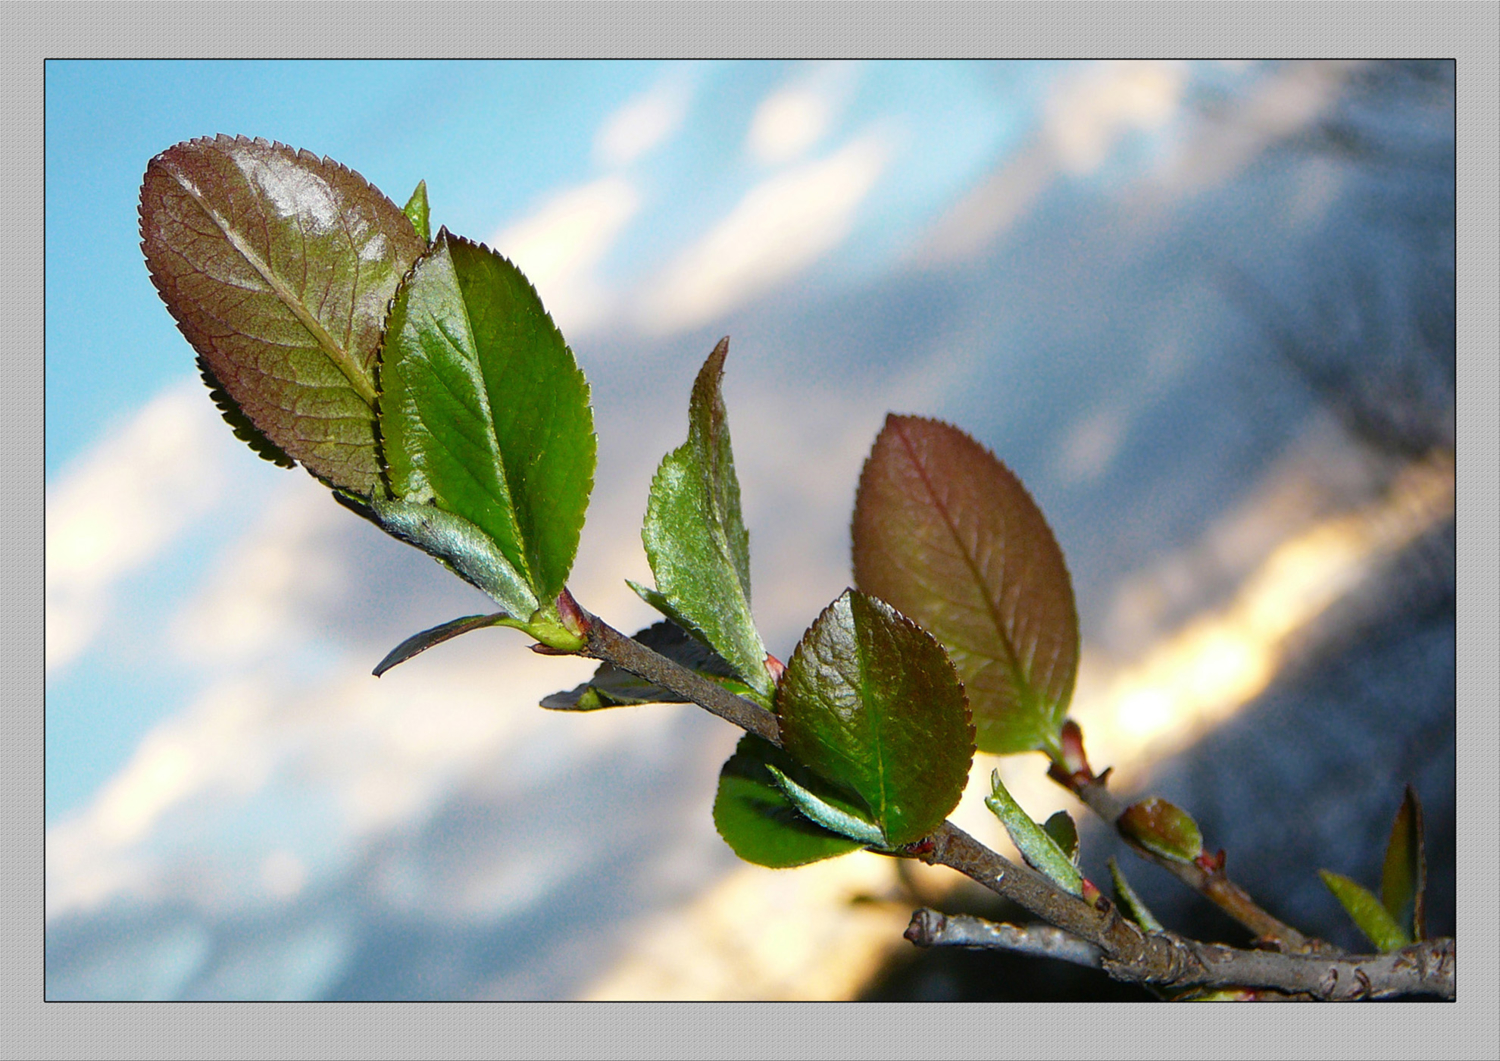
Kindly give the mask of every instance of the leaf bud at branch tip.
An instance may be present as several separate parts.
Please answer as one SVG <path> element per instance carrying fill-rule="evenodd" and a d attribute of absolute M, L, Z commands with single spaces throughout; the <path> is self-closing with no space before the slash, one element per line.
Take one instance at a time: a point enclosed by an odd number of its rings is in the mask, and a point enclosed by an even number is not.
<path fill-rule="evenodd" d="M 592 626 L 591 618 L 577 603 L 569 590 L 565 586 L 557 598 L 558 614 L 565 628 L 580 638 L 587 638 Z"/>
<path fill-rule="evenodd" d="M 1094 778 L 1086 756 L 1081 728 L 1075 721 L 1068 719 L 1063 724 L 1059 734 L 1062 751 L 1062 767 L 1071 775 L 1081 775 L 1090 781 Z"/>
<path fill-rule="evenodd" d="M 767 653 L 764 661 L 767 672 L 769 673 L 774 683 L 779 684 L 785 671 L 785 665 L 778 659 L 774 655 Z"/>

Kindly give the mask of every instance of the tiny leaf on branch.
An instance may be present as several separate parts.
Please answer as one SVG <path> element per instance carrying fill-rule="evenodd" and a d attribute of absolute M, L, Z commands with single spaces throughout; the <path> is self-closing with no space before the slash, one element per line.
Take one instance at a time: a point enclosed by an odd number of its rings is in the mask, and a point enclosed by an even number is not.
<path fill-rule="evenodd" d="M 1363 934 L 1383 953 L 1411 944 L 1411 938 L 1370 891 L 1348 877 L 1321 868 L 1318 873 L 1325 884 L 1338 900 Z"/>
<path fill-rule="evenodd" d="M 1131 886 L 1114 858 L 1110 857 L 1107 861 L 1118 903 L 1129 918 L 1149 932 L 1161 932 L 1165 928 Z"/>
<path fill-rule="evenodd" d="M 222 136 L 178 143 L 150 161 L 142 184 L 139 211 L 142 246 L 152 281 L 185 337 L 200 355 L 208 375 L 252 426 L 281 452 L 331 484 L 368 498 L 382 489 L 376 448 L 374 368 L 387 307 L 401 279 L 424 249 L 407 216 L 361 176 L 332 161 L 278 143 Z"/>
<path fill-rule="evenodd" d="M 1006 754 L 1040 749 L 1059 756 L 1058 737 L 1072 691 L 1078 659 L 1078 624 L 1070 580 L 1061 552 L 1039 509 L 1014 474 L 970 436 L 947 424 L 924 418 L 890 415 L 877 439 L 860 478 L 852 528 L 855 582 L 861 590 L 887 601 L 931 632 L 944 645 L 967 690 L 981 751 Z"/>
<path fill-rule="evenodd" d="M 806 791 L 815 792 L 821 801 L 858 820 L 868 814 L 849 793 L 840 793 L 768 741 L 747 733 L 722 769 L 712 815 L 718 832 L 739 857 L 752 863 L 779 869 L 804 865 L 860 849 L 866 844 L 822 827 L 800 812 L 771 768 L 779 772 L 783 780 L 792 779 Z"/>
<path fill-rule="evenodd" d="M 608 663 L 602 663 L 590 680 L 570 690 L 553 694 L 542 700 L 540 706 L 549 710 L 586 711 L 650 703 L 674 703 L 687 702 L 685 697 Z M 634 641 L 695 672 L 715 680 L 740 696 L 749 689 L 734 679 L 732 670 L 724 660 L 710 648 L 693 638 L 674 623 L 665 620 L 632 635 Z"/>
<path fill-rule="evenodd" d="M 413 504 L 427 501 L 472 523 L 489 536 L 539 601 L 550 606 L 562 589 L 574 559 L 592 485 L 596 447 L 587 383 L 531 285 L 514 265 L 486 247 L 452 236 L 443 228 L 394 298 L 381 356 L 380 426 L 391 488 L 399 499 Z"/>
<path fill-rule="evenodd" d="M 1079 864 L 1081 852 L 1078 831 L 1075 823 L 1066 810 L 1059 810 L 1049 817 L 1042 827 L 1046 833 L 1075 866 Z"/>
<path fill-rule="evenodd" d="M 387 654 L 372 671 L 373 676 L 379 677 L 389 670 L 434 646 L 473 630 L 496 625 L 514 625 L 511 617 L 502 612 L 485 615 L 477 615 L 458 618 L 408 637 Z"/>
<path fill-rule="evenodd" d="M 992 772 L 992 794 L 984 800 L 986 805 L 1002 823 L 1011 839 L 1027 863 L 1065 890 L 1076 896 L 1083 895 L 1083 880 L 1072 854 L 1061 846 L 1049 831 L 1042 828 L 1019 806 L 1002 783 L 998 769 Z M 1077 837 L 1074 830 L 1073 846 L 1075 853 Z"/>
<path fill-rule="evenodd" d="M 1202 853 L 1202 836 L 1200 828 L 1191 816 L 1166 800 L 1154 797 L 1130 805 L 1119 817 L 1117 825 L 1122 834 L 1150 852 L 1173 861 L 1187 863 L 1194 862 Z"/>
<path fill-rule="evenodd" d="M 721 386 L 728 338 L 719 342 L 701 369 L 691 391 L 688 440 L 663 458 L 651 485 L 642 538 L 661 603 L 646 593 L 642 595 L 685 629 L 698 634 L 724 658 L 764 702 L 769 703 L 776 685 L 765 664 L 767 653 L 752 617 L 748 533 L 742 521 L 739 489 Z"/>
<path fill-rule="evenodd" d="M 1409 784 L 1393 824 L 1384 861 L 1381 886 L 1381 899 L 1385 908 L 1397 924 L 1405 926 L 1410 939 L 1420 940 L 1425 938 L 1424 916 L 1426 872 L 1421 803 Z"/>
<path fill-rule="evenodd" d="M 820 615 L 795 649 L 777 691 L 776 704 L 785 751 L 820 776 L 852 789 L 868 806 L 867 819 L 878 827 L 888 848 L 918 840 L 939 826 L 960 799 L 973 755 L 973 729 L 961 684 L 940 645 L 916 625 L 883 602 L 849 589 Z"/>
<path fill-rule="evenodd" d="M 420 180 L 408 201 L 403 208 L 403 212 L 412 223 L 416 232 L 424 243 L 430 243 L 431 239 L 428 197 L 425 180 Z"/>

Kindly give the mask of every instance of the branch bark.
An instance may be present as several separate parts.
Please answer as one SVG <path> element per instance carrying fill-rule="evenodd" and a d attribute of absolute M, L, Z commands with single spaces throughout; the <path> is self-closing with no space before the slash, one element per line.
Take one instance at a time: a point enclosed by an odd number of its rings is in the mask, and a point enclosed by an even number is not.
<path fill-rule="evenodd" d="M 933 833 L 895 853 L 952 868 L 1005 898 L 1013 900 L 1060 932 L 1055 945 L 1068 953 L 1083 954 L 1082 946 L 1097 949 L 1100 966 L 1115 979 L 1174 991 L 1218 987 L 1268 988 L 1312 999 L 1345 1000 L 1420 993 L 1454 997 L 1454 940 L 1431 940 L 1384 955 L 1309 954 L 1246 950 L 1188 940 L 1169 932 L 1146 933 L 1122 915 L 1104 895 L 1091 903 L 1068 893 L 1034 870 L 1007 860 L 947 821 Z M 575 619 L 586 642 L 582 655 L 610 663 L 675 692 L 724 719 L 780 747 L 777 715 L 635 642 L 580 608 Z M 1078 942 L 1064 947 L 1064 936 Z"/>
<path fill-rule="evenodd" d="M 1297 953 L 1331 955 L 1340 953 L 1339 949 L 1319 939 L 1307 936 L 1276 918 L 1257 904 L 1252 897 L 1224 873 L 1222 862 L 1210 868 L 1194 862 L 1182 862 L 1163 857 L 1143 847 L 1118 828 L 1118 821 L 1128 805 L 1107 789 L 1108 770 L 1096 778 L 1080 754 L 1082 768 L 1069 773 L 1054 764 L 1048 775 L 1066 788 L 1121 836 L 1138 855 L 1162 868 L 1208 899 L 1261 940 L 1271 943 L 1278 949 Z M 1076 740 L 1081 750 L 1080 735 Z"/>

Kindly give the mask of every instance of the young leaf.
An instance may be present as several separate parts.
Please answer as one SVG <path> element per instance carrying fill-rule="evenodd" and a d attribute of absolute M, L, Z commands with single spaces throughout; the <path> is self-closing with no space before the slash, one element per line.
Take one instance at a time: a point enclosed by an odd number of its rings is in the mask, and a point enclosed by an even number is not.
<path fill-rule="evenodd" d="M 1321 879 L 1338 900 L 1363 934 L 1383 953 L 1405 946 L 1412 942 L 1411 938 L 1397 923 L 1378 899 L 1365 888 L 1349 878 L 1327 870 L 1318 870 Z"/>
<path fill-rule="evenodd" d="M 372 671 L 373 676 L 379 677 L 389 670 L 436 645 L 476 629 L 516 622 L 504 612 L 463 617 L 439 625 L 407 638 L 388 653 Z"/>
<path fill-rule="evenodd" d="M 817 774 L 851 789 L 869 806 L 867 818 L 881 830 L 887 848 L 920 839 L 936 828 L 959 801 L 973 754 L 973 734 L 963 690 L 941 647 L 926 633 L 885 603 L 850 589 L 826 609 L 805 634 L 788 663 L 775 698 L 785 750 Z"/>
<path fill-rule="evenodd" d="M 430 243 L 431 239 L 428 200 L 425 180 L 420 180 L 408 201 L 403 208 L 403 212 L 412 223 L 415 230 L 424 243 Z"/>
<path fill-rule="evenodd" d="M 1042 828 L 1062 852 L 1076 867 L 1079 863 L 1081 853 L 1077 826 L 1066 810 L 1059 810 L 1049 817 Z"/>
<path fill-rule="evenodd" d="M 722 769 L 712 815 L 718 832 L 740 858 L 755 864 L 777 868 L 800 866 L 860 849 L 866 845 L 824 828 L 801 814 L 771 772 L 772 765 L 785 778 L 792 779 L 806 791 L 815 792 L 820 800 L 853 817 L 863 812 L 854 800 L 816 777 L 773 744 L 747 733 Z"/>
<path fill-rule="evenodd" d="M 1001 781 L 998 769 L 992 772 L 992 795 L 985 799 L 986 806 L 996 815 L 1027 863 L 1065 890 L 1076 896 L 1082 896 L 1083 879 L 1070 855 L 1015 802 Z"/>
<path fill-rule="evenodd" d="M 776 685 L 764 663 L 767 654 L 751 615 L 748 534 L 742 522 L 739 487 L 734 467 L 728 424 L 720 390 L 728 338 L 721 340 L 698 373 L 690 399 L 688 441 L 664 457 L 653 480 L 641 536 L 661 596 L 684 627 L 700 634 L 767 703 Z"/>
<path fill-rule="evenodd" d="M 391 486 L 398 498 L 410 502 L 434 501 L 439 508 L 465 518 L 487 534 L 540 601 L 552 602 L 562 589 L 576 552 L 595 467 L 595 440 L 587 383 L 531 285 L 512 263 L 487 248 L 452 236 L 443 228 L 394 298 L 381 357 L 380 427 Z"/>
<path fill-rule="evenodd" d="M 496 601 L 507 614 L 523 621 L 530 619 L 538 610 L 539 602 L 524 578 L 514 569 L 489 536 L 468 520 L 430 505 L 376 499 L 369 501 L 369 510 L 376 522 L 387 532 L 427 552 Z M 336 494 L 341 502 L 348 503 L 346 499 Z"/>
<path fill-rule="evenodd" d="M 1397 923 L 1406 927 L 1412 939 L 1424 939 L 1425 860 L 1421 806 L 1414 790 L 1408 784 L 1403 802 L 1393 823 L 1384 862 L 1381 886 L 1381 899 L 1386 910 Z"/>
<path fill-rule="evenodd" d="M 767 764 L 767 769 L 783 792 L 803 815 L 826 829 L 864 844 L 878 846 L 884 844 L 884 832 L 862 815 L 841 808 L 794 781 L 773 764 Z"/>
<path fill-rule="evenodd" d="M 1072 691 L 1078 659 L 1078 624 L 1070 580 L 1061 552 L 1039 509 L 1016 477 L 988 451 L 963 432 L 936 420 L 890 415 L 862 471 L 853 518 L 853 562 L 857 587 L 888 602 L 936 636 L 947 650 L 970 698 L 980 750 L 1002 754 L 1041 749 L 1057 754 L 1058 735 Z"/>
<path fill-rule="evenodd" d="M 608 663 L 602 663 L 590 680 L 570 690 L 553 694 L 542 700 L 540 706 L 552 710 L 585 711 L 649 703 L 670 703 L 685 702 L 683 697 Z M 718 655 L 670 621 L 661 621 L 633 635 L 633 640 L 695 672 L 711 678 L 742 694 L 749 690 L 733 679 L 731 669 Z"/>
<path fill-rule="evenodd" d="M 142 184 L 139 212 L 142 247 L 152 281 L 181 330 L 240 414 L 277 449 L 329 483 L 368 498 L 382 489 L 376 446 L 374 369 L 387 305 L 424 246 L 403 212 L 359 175 L 329 160 L 276 143 L 222 136 L 179 143 L 150 161 Z"/>
<path fill-rule="evenodd" d="M 1119 817 L 1117 825 L 1123 835 L 1155 854 L 1176 862 L 1191 862 L 1202 853 L 1202 837 L 1200 828 L 1191 816 L 1166 800 L 1151 798 L 1131 805 Z"/>
<path fill-rule="evenodd" d="M 1110 857 L 1107 861 L 1118 902 L 1130 919 L 1147 931 L 1156 932 L 1164 931 L 1164 927 L 1132 888 L 1114 858 Z"/>

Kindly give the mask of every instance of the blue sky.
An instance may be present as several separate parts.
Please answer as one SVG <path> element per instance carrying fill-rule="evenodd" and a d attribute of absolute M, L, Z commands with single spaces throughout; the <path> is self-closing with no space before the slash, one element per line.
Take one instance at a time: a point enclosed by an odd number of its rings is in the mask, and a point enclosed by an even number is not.
<path fill-rule="evenodd" d="M 46 68 L 46 365 L 48 560 L 47 797 L 49 907 L 63 994 L 99 998 L 123 990 L 120 969 L 149 964 L 152 997 L 353 997 L 395 989 L 359 976 L 370 947 L 401 948 L 423 916 L 493 943 L 588 882 L 616 880 L 614 897 L 585 901 L 599 938 L 617 940 L 659 904 L 696 896 L 732 864 L 707 822 L 714 778 L 734 735 L 685 712 L 612 711 L 580 720 L 536 711 L 538 697 L 579 682 L 587 667 L 533 656 L 495 630 L 457 640 L 375 681 L 368 668 L 405 635 L 484 606 L 469 587 L 340 510 L 308 475 L 259 462 L 219 421 L 141 261 L 135 203 L 147 160 L 179 140 L 219 133 L 260 135 L 329 156 L 357 170 L 399 203 L 425 178 L 435 222 L 510 254 L 535 283 L 593 384 L 602 460 L 573 586 L 588 606 L 627 630 L 650 619 L 621 580 L 649 580 L 636 532 L 657 458 L 681 440 L 687 385 L 717 337 L 733 335 L 726 388 L 753 546 L 757 615 L 778 654 L 848 581 L 847 517 L 861 460 L 888 409 L 947 417 L 970 430 L 1022 474 L 1064 543 L 1099 675 L 1111 673 L 1212 594 L 1181 574 L 1243 519 L 1242 507 L 1310 459 L 1341 461 L 1312 399 L 1265 350 L 1265 336 L 1222 288 L 1230 265 L 1289 306 L 1343 263 L 1379 259 L 1395 291 L 1419 290 L 1425 251 L 1403 258 L 1368 215 L 1449 195 L 1284 147 L 1339 110 L 1359 71 L 1334 64 L 423 62 L 50 62 Z M 584 992 L 586 933 L 529 969 L 489 962 L 410 994 L 556 997 Z M 675 826 L 670 874 L 631 853 L 655 828 L 637 798 Z M 1397 142 L 1441 146 L 1452 116 L 1417 108 Z M 1224 569 L 1241 578 L 1276 541 L 1269 537 Z M 463 861 L 473 844 L 526 858 Z M 534 851 L 538 836 L 564 845 L 551 861 Z"/>

